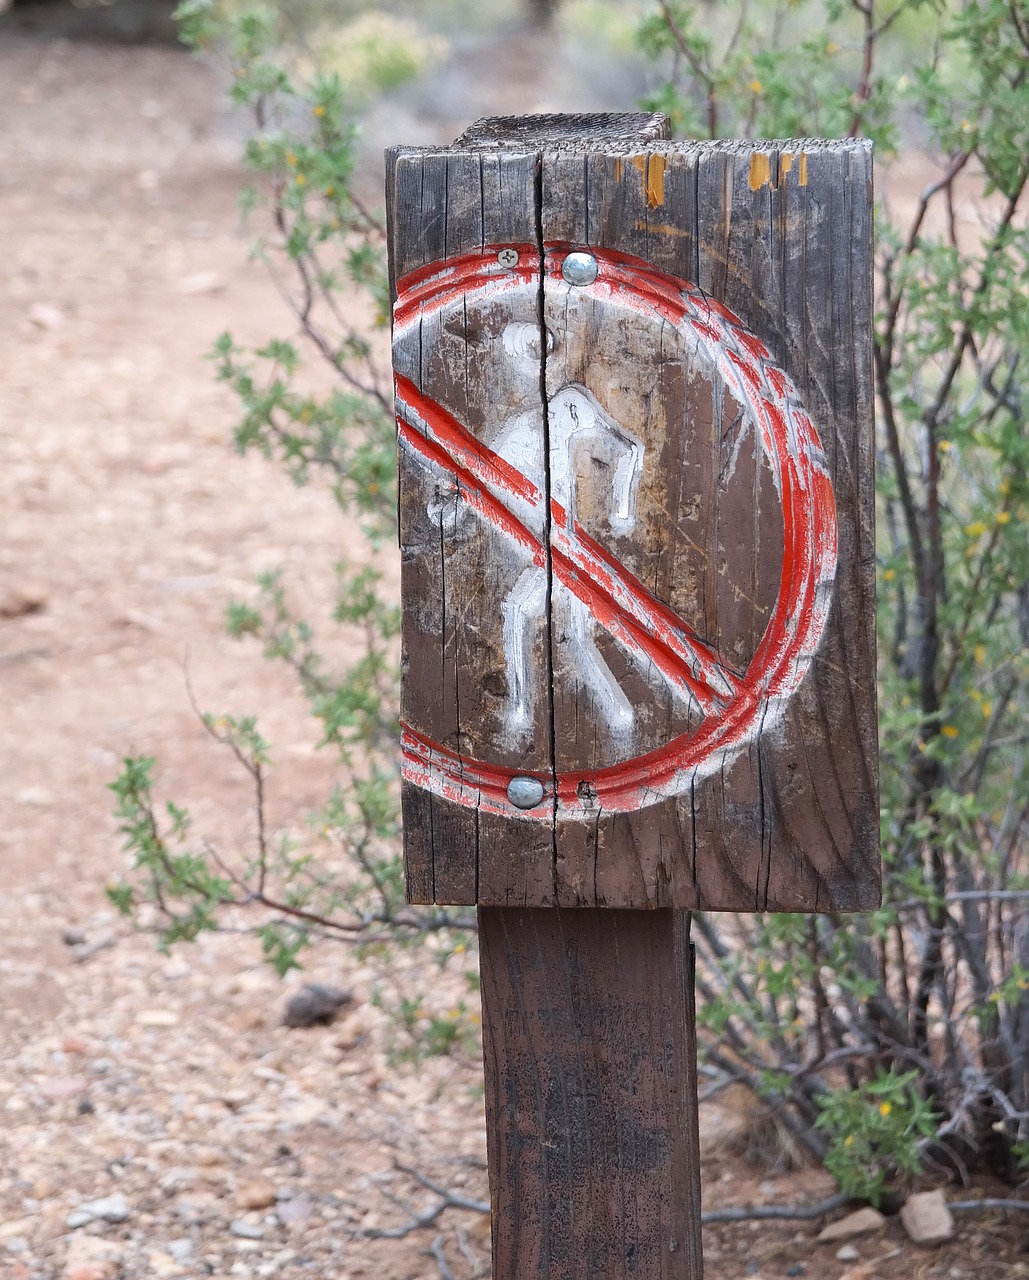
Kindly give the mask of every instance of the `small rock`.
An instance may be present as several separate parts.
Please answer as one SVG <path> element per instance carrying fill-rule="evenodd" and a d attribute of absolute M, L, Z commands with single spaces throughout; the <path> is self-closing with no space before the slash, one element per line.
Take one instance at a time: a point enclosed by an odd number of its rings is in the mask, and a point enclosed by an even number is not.
<path fill-rule="evenodd" d="M 954 1236 L 954 1220 L 941 1190 L 912 1194 L 901 1209 L 900 1214 L 903 1225 L 910 1239 L 915 1243 L 931 1245 L 945 1242 Z"/>
<path fill-rule="evenodd" d="M 16 585 L 0 586 L 0 618 L 23 618 L 29 613 L 41 613 L 46 608 L 47 590 L 34 582 L 20 582 Z"/>
<path fill-rule="evenodd" d="M 885 1226 L 886 1220 L 883 1215 L 869 1205 L 827 1226 L 818 1235 L 817 1240 L 822 1243 L 845 1240 L 857 1235 L 881 1230 Z"/>
<path fill-rule="evenodd" d="M 255 1179 L 241 1184 L 237 1192 L 236 1199 L 239 1206 L 245 1210 L 250 1211 L 263 1209 L 275 1205 L 277 1199 L 275 1189 L 272 1183 L 265 1179 Z"/>
<path fill-rule="evenodd" d="M 258 1225 L 245 1222 L 241 1220 L 233 1221 L 230 1227 L 230 1232 L 233 1236 L 245 1239 L 256 1240 L 260 1240 L 264 1238 L 265 1234 L 264 1228 Z"/>
<path fill-rule="evenodd" d="M 88 1086 L 88 1081 L 85 1076 L 78 1075 L 70 1077 L 59 1077 L 43 1082 L 39 1088 L 40 1095 L 49 1100 L 58 1100 L 74 1096 L 85 1091 Z"/>
<path fill-rule="evenodd" d="M 63 1280 L 111 1280 L 114 1274 L 114 1263 L 109 1261 L 94 1260 L 79 1262 L 69 1262 L 61 1274 Z"/>
<path fill-rule="evenodd" d="M 30 786 L 19 790 L 15 797 L 17 803 L 25 807 L 42 808 L 48 807 L 54 803 L 56 797 L 48 788 L 41 786 Z"/>
<path fill-rule="evenodd" d="M 63 314 L 57 307 L 41 302 L 37 302 L 30 307 L 28 313 L 29 321 L 38 328 L 53 332 L 62 325 L 64 318 Z"/>
<path fill-rule="evenodd" d="M 351 992 L 317 983 L 308 983 L 288 1001 L 282 1019 L 283 1025 L 292 1028 L 304 1028 L 319 1025 L 327 1025 L 333 1021 L 340 1009 L 352 1002 L 353 996 Z"/>
<path fill-rule="evenodd" d="M 851 1244 L 845 1244 L 836 1252 L 835 1256 L 836 1260 L 843 1262 L 854 1262 L 860 1259 L 859 1251 Z"/>
<path fill-rule="evenodd" d="M 117 1242 L 108 1240 L 102 1237 L 85 1234 L 74 1237 L 69 1243 L 64 1269 L 61 1273 L 62 1280 L 112 1280 L 122 1271 L 119 1264 L 124 1248 Z"/>
<path fill-rule="evenodd" d="M 182 295 L 193 296 L 217 293 L 223 290 L 225 286 L 225 281 L 219 273 L 211 271 L 195 273 L 184 277 L 179 280 L 175 287 L 176 292 Z"/>
<path fill-rule="evenodd" d="M 309 1197 L 302 1194 L 291 1199 L 280 1202 L 277 1207 L 277 1216 L 282 1223 L 295 1223 L 307 1220 L 313 1212 L 313 1203 Z"/>
<path fill-rule="evenodd" d="M 102 951 L 116 945 L 119 936 L 114 932 L 109 930 L 101 933 L 91 940 L 69 945 L 69 956 L 73 963 L 83 963 Z"/>
<path fill-rule="evenodd" d="M 189 1259 L 183 1260 L 177 1259 L 169 1253 L 159 1250 L 151 1250 L 148 1256 L 148 1264 L 149 1268 L 147 1275 L 157 1280 L 178 1280 L 192 1274 L 193 1268 Z"/>
<path fill-rule="evenodd" d="M 180 1020 L 178 1013 L 169 1009 L 151 1009 L 140 1011 L 136 1016 L 135 1021 L 138 1026 L 149 1028 L 169 1028 L 178 1025 Z"/>
<path fill-rule="evenodd" d="M 10 1241 L 30 1232 L 36 1224 L 36 1219 L 32 1216 L 13 1218 L 0 1223 L 0 1242 L 8 1242 L 8 1248 Z"/>
<path fill-rule="evenodd" d="M 129 1218 L 131 1210 L 124 1196 L 119 1193 L 89 1202 L 72 1211 L 65 1220 L 69 1228 L 76 1229 L 95 1221 L 101 1220 L 111 1223 L 121 1223 Z"/>
<path fill-rule="evenodd" d="M 167 1194 L 173 1194 L 185 1188 L 190 1187 L 197 1183 L 201 1177 L 199 1168 L 192 1166 L 171 1166 L 160 1178 L 159 1187 Z"/>

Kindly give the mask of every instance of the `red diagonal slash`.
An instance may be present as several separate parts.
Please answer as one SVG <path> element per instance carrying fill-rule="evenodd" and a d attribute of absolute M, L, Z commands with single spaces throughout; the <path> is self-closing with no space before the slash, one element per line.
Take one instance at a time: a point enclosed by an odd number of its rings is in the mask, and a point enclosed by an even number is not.
<path fill-rule="evenodd" d="M 552 499 L 551 558 L 554 576 L 586 605 L 597 622 L 631 652 L 652 662 L 674 689 L 695 699 L 704 715 L 718 714 L 739 691 L 741 678 L 723 666 L 715 654 L 576 522 L 569 533 L 565 510 Z M 462 501 L 530 552 L 534 563 L 543 568 L 548 558 L 542 542 L 512 508 L 517 504 L 533 511 L 541 509 L 544 499 L 535 485 L 478 439 L 439 405 L 423 396 L 408 378 L 396 376 L 397 421 L 400 441 L 424 459 L 440 466 L 458 482 Z"/>
<path fill-rule="evenodd" d="M 605 768 L 566 774 L 532 774 L 544 784 L 546 800 L 524 818 L 591 817 L 600 809 L 631 810 L 684 790 L 705 773 L 716 769 L 772 723 L 802 682 L 817 649 L 827 619 L 836 564 L 835 503 L 827 467 L 815 429 L 792 382 L 761 343 L 734 315 L 692 286 L 628 256 L 592 248 L 601 268 L 588 293 L 634 310 L 639 321 L 672 324 L 692 339 L 739 403 L 748 409 L 783 505 L 784 553 L 778 596 L 769 623 L 745 675 L 727 668 L 714 652 L 577 523 L 569 530 L 565 510 L 551 500 L 549 550 L 531 526 L 546 500 L 538 488 L 402 375 L 396 379 L 399 441 L 424 462 L 437 465 L 456 480 L 462 500 L 497 529 L 521 545 L 540 568 L 550 560 L 554 575 L 588 607 L 592 616 L 630 652 L 651 660 L 670 684 L 695 698 L 704 717 L 699 727 L 642 756 Z M 545 279 L 549 288 L 564 289 L 560 265 L 570 245 L 548 245 L 542 265 L 532 246 L 518 246 L 518 267 L 505 271 L 498 266 L 498 245 L 424 268 L 400 281 L 393 323 L 399 332 L 457 301 L 489 297 Z M 457 803 L 513 816 L 505 788 L 520 771 L 462 757 L 407 724 L 401 734 L 404 778 Z"/>

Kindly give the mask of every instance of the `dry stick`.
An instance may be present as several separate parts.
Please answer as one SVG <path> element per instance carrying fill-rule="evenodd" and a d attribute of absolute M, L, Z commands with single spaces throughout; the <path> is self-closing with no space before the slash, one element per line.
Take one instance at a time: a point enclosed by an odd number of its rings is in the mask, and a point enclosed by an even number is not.
<path fill-rule="evenodd" d="M 807 1206 L 748 1206 L 701 1213 L 701 1223 L 705 1225 L 761 1220 L 785 1220 L 808 1221 L 819 1219 L 852 1202 L 854 1197 L 842 1192 Z M 447 1208 L 456 1208 L 486 1214 L 491 1211 L 488 1202 L 471 1199 L 440 1186 L 415 1170 L 397 1164 L 398 1169 L 442 1198 L 436 1206 L 397 1228 L 385 1229 L 370 1228 L 360 1233 L 369 1238 L 400 1239 L 417 1230 L 434 1224 Z M 951 1212 L 998 1211 L 1029 1211 L 1029 1200 L 987 1199 L 951 1202 L 947 1206 Z M 427 1253 L 435 1258 L 445 1277 L 446 1260 L 441 1255 L 440 1236 Z"/>
<path fill-rule="evenodd" d="M 845 1193 L 840 1193 L 813 1205 L 804 1207 L 792 1206 L 757 1206 L 736 1208 L 704 1213 L 700 1217 L 703 1224 L 709 1224 L 771 1219 L 812 1220 L 819 1218 L 844 1206 L 852 1200 L 851 1196 Z"/>
<path fill-rule="evenodd" d="M 666 0 L 661 0 L 660 6 L 662 15 L 677 48 L 686 59 L 695 74 L 703 83 L 707 96 L 707 125 L 709 136 L 714 139 L 717 135 L 717 100 L 713 76 L 702 65 L 687 38 L 678 25 Z"/>
<path fill-rule="evenodd" d="M 432 1257 L 436 1262 L 442 1280 L 454 1280 L 453 1274 L 447 1261 L 443 1248 L 443 1236 L 437 1235 L 429 1249 L 425 1252 L 426 1256 Z"/>

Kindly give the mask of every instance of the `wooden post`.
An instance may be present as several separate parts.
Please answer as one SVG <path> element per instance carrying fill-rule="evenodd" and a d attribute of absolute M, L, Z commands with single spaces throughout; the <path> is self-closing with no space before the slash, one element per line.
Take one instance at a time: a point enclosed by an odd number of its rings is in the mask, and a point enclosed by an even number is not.
<path fill-rule="evenodd" d="M 496 1277 L 701 1276 L 690 909 L 848 911 L 879 901 L 872 518 L 870 156 L 868 143 L 669 144 L 660 115 L 483 120 L 447 149 L 395 148 L 387 162 L 403 555 L 403 796 L 408 894 L 412 901 L 478 905 Z"/>

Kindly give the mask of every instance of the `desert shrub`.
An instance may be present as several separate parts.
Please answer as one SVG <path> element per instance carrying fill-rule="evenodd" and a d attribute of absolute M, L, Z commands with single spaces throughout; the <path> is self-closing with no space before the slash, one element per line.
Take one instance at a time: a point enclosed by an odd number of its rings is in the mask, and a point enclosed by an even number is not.
<path fill-rule="evenodd" d="M 278 835 L 264 804 L 270 750 L 252 714 L 203 714 L 210 737 L 231 754 L 252 783 L 257 827 L 252 847 L 237 857 L 195 834 L 188 808 L 156 799 L 153 758 L 129 758 L 113 785 L 119 824 L 134 861 L 133 873 L 108 890 L 118 909 L 137 918 L 143 903 L 157 909 L 157 937 L 163 947 L 218 929 L 244 913 L 269 962 L 282 974 L 299 966 L 302 950 L 323 936 L 349 939 L 366 948 L 432 943 L 425 967 L 427 992 L 390 990 L 386 975 L 375 999 L 395 1010 L 395 1053 L 402 1058 L 443 1051 L 473 1035 L 476 1021 L 463 1003 L 452 1016 L 445 991 L 434 998 L 433 968 L 467 952 L 464 932 L 473 921 L 443 910 L 412 910 L 403 903 L 397 779 L 399 609 L 381 585 L 397 547 L 394 416 L 386 323 L 388 308 L 382 216 L 367 209 L 352 187 L 356 145 L 352 102 L 337 71 L 311 74 L 300 91 L 293 82 L 297 67 L 307 65 L 307 51 L 284 42 L 277 10 L 188 0 L 177 11 L 184 39 L 229 65 L 232 97 L 253 117 L 254 130 L 244 155 L 251 177 L 242 202 L 260 231 L 254 243 L 287 300 L 294 332 L 249 352 L 224 333 L 212 353 L 217 377 L 231 388 L 240 407 L 234 442 L 241 452 L 256 450 L 282 467 L 296 484 L 322 483 L 349 527 L 351 554 L 338 562 L 330 620 L 345 632 L 352 661 L 334 666 L 311 620 L 294 613 L 289 584 L 274 572 L 259 579 L 257 599 L 232 603 L 226 620 L 231 635 L 259 639 L 268 658 L 292 668 L 320 726 L 322 748 L 335 754 L 337 783 L 312 820 L 309 840 Z M 312 356 L 334 375 L 328 393 L 315 393 L 304 361 Z"/>
<path fill-rule="evenodd" d="M 866 917 L 696 917 L 702 1050 L 716 1083 L 744 1083 L 849 1192 L 876 1200 L 931 1158 L 963 1174 L 980 1163 L 1010 1174 L 1029 1142 L 1029 881 L 1027 876 L 1029 552 L 1026 539 L 1029 256 L 1024 194 L 1029 171 L 1029 11 L 1024 0 L 769 1 L 753 4 L 656 3 L 639 32 L 661 82 L 648 105 L 669 111 L 681 132 L 698 137 L 872 136 L 880 164 L 875 365 L 878 412 L 879 619 L 884 906 Z M 239 397 L 238 448 L 262 450 L 300 483 L 326 479 L 342 515 L 364 530 L 366 550 L 339 568 L 335 620 L 362 641 L 360 658 L 338 671 L 324 658 L 312 625 L 291 613 L 287 582 L 265 578 L 259 602 L 234 605 L 228 621 L 234 634 L 259 636 L 269 657 L 293 667 L 339 763 L 339 783 L 315 822 L 337 840 L 347 870 L 328 879 L 307 848 L 278 844 L 265 830 L 261 801 L 268 751 L 250 717 L 208 716 L 206 726 L 253 778 L 259 821 L 254 855 L 232 867 L 192 837 L 186 810 L 156 803 L 150 760 L 129 760 L 113 788 L 136 872 L 111 892 L 123 911 L 156 902 L 166 944 L 217 926 L 227 909 L 248 908 L 270 960 L 285 972 L 312 938 L 328 934 L 368 943 L 438 935 L 443 957 L 464 952 L 463 918 L 403 906 L 396 803 L 397 609 L 381 590 L 382 552 L 396 543 L 393 422 L 383 328 L 387 312 L 382 223 L 353 193 L 354 124 L 340 76 L 326 73 L 297 88 L 272 17 L 240 8 L 226 18 L 212 0 L 187 0 L 178 11 L 188 40 L 220 51 L 233 68 L 233 97 L 254 112 L 249 206 L 262 212 L 270 235 L 259 247 L 285 286 L 304 344 L 332 367 L 337 389 L 320 397 L 303 388 L 301 349 L 291 338 L 246 353 L 226 334 L 216 349 L 218 374 Z M 445 1051 L 465 1033 L 408 991 L 396 1012 L 399 1027 Z M 936 176 L 912 197 L 905 172 L 914 155 L 931 159 Z"/>
<path fill-rule="evenodd" d="M 874 355 L 878 429 L 879 612 L 882 812 L 885 894 L 882 910 L 862 917 L 701 918 L 698 923 L 706 1052 L 728 1079 L 744 1080 L 855 1195 L 879 1195 L 892 1174 L 912 1175 L 926 1154 L 962 1172 L 982 1162 L 1005 1174 L 1029 1129 L 1029 926 L 1023 915 L 1027 898 L 1029 549 L 1026 538 L 1029 372 L 1029 236 L 1025 219 L 1029 152 L 1029 9 L 1023 0 L 939 3 L 828 0 L 755 6 L 659 3 L 640 35 L 665 74 L 653 101 L 695 137 L 870 136 L 876 144 L 879 168 Z M 927 157 L 935 176 L 914 194 L 906 172 Z"/>

